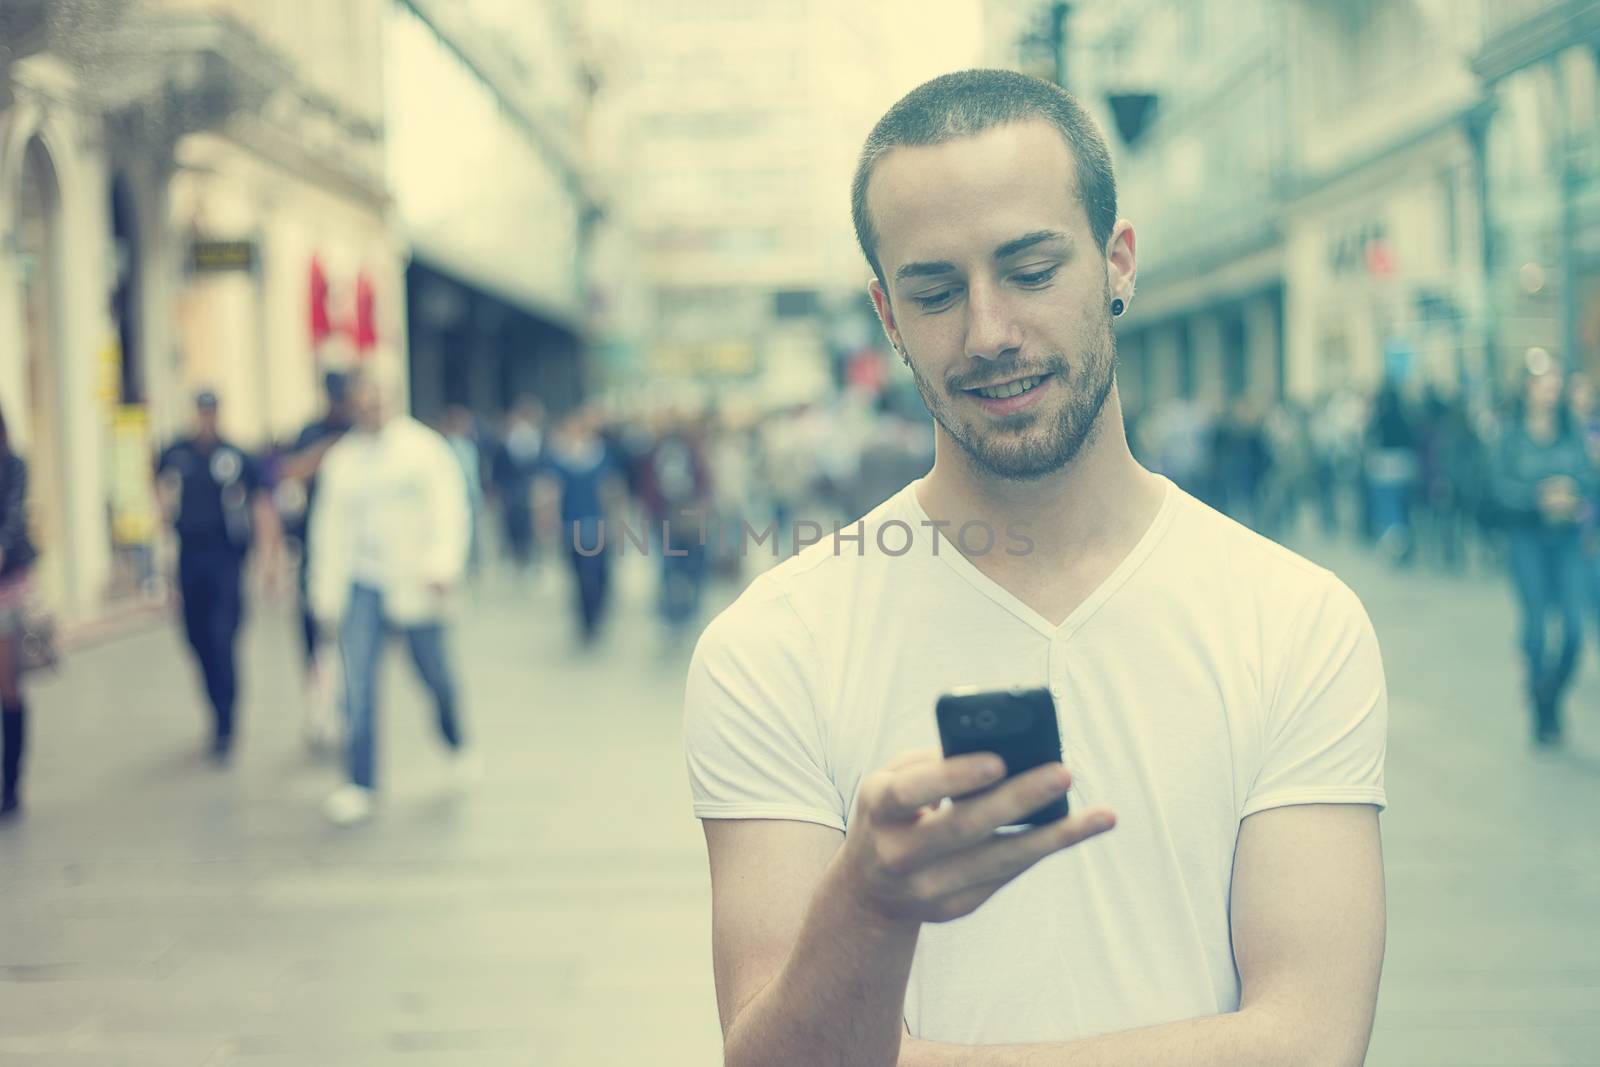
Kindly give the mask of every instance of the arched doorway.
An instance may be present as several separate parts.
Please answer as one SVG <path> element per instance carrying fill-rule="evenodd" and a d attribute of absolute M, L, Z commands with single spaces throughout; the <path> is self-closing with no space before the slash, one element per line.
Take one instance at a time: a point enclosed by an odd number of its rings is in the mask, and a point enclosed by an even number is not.
<path fill-rule="evenodd" d="M 62 238 L 60 185 L 49 153 L 37 135 L 29 141 L 22 161 L 15 226 L 21 287 L 22 333 L 26 411 L 12 414 L 12 424 L 25 432 L 14 436 L 15 444 L 29 461 L 29 513 L 42 554 L 36 575 L 44 602 L 59 605 L 67 601 L 67 534 L 64 518 L 65 495 L 62 432 L 61 375 Z"/>

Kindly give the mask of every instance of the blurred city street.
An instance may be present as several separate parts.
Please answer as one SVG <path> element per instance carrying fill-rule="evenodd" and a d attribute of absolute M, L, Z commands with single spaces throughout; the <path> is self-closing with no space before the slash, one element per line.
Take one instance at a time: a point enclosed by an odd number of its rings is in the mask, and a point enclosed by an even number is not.
<path fill-rule="evenodd" d="M 262 609 L 249 623 L 242 745 L 229 771 L 201 759 L 201 702 L 175 630 L 153 630 L 81 652 L 57 680 L 41 684 L 30 818 L 0 832 L 0 1064 L 368 1064 L 708 1065 L 720 1058 L 709 955 L 709 883 L 682 767 L 679 702 L 686 651 L 669 651 L 647 609 L 653 576 L 637 561 L 624 574 L 614 627 L 591 654 L 573 655 L 563 574 L 524 590 L 504 574 L 482 579 L 459 637 L 471 728 L 487 757 L 486 779 L 470 794 L 453 793 L 415 681 L 398 650 L 389 663 L 379 817 L 352 831 L 328 827 L 317 806 L 336 778 L 332 766 L 308 757 L 300 739 L 291 619 Z M 1383 642 L 1393 703 L 1385 841 L 1390 909 L 1387 960 L 1371 1065 L 1600 1064 L 1600 857 L 1593 845 L 1600 804 L 1600 679 L 1589 661 L 1574 694 L 1567 749 L 1533 753 L 1513 680 L 1510 596 L 1498 578 L 1399 573 L 1352 546 L 1318 541 L 1306 550 L 1344 575 L 1365 599 Z"/>
<path fill-rule="evenodd" d="M 1356 588 L 1375 622 L 1388 675 L 1387 949 L 1370 1064 L 1600 1066 L 1600 0 L 805 0 L 0 0 L 0 1065 L 696 1065 L 720 1063 L 707 845 L 693 812 L 748 822 L 716 849 L 718 875 L 752 887 L 749 926 L 770 932 L 792 878 L 749 842 L 793 830 L 748 824 L 853 797 L 885 721 L 827 721 L 894 698 L 825 687 L 879 669 L 890 684 L 1013 672 L 987 656 L 1025 649 L 942 595 L 933 611 L 895 608 L 916 577 L 840 584 L 892 622 L 826 663 L 818 637 L 862 619 L 835 597 L 770 627 L 738 620 L 692 685 L 688 776 L 683 691 L 697 635 L 777 552 L 862 516 L 929 471 L 960 530 L 1036 513 L 1051 524 L 1040 559 L 976 567 L 1011 600 L 1070 603 L 1131 529 L 1151 471 L 1237 523 L 1329 566 Z M 1256 909 L 1226 880 L 1239 811 L 1318 798 L 1365 805 L 1378 798 L 1380 691 L 1362 620 L 1243 624 L 1209 599 L 1170 631 L 1140 613 L 1106 664 L 1140 685 L 1185 662 L 1180 642 L 1203 640 L 1205 669 L 1149 696 L 1104 689 L 1110 754 L 1142 753 L 1134 727 L 1173 753 L 1139 774 L 1152 803 L 1200 811 L 1182 777 L 1236 792 L 1212 806 L 1216 848 L 1183 831 L 1121 882 L 1031 883 L 1035 902 L 951 933 L 950 964 L 919 956 L 904 1017 L 919 1039 L 960 1022 L 966 1045 L 1072 1039 L 1236 1006 L 1226 940 L 1253 989 L 1255 947 L 1217 902 L 1339 929 L 1337 952 L 1306 947 L 1264 981 L 1315 973 L 1320 1031 L 1273 1007 L 1197 1027 L 1230 1047 L 1358 1045 L 1375 967 L 1374 846 L 1279 832 L 1261 862 L 1301 879 Z M 858 997 L 769 996 L 776 1027 L 752 1024 L 748 1064 L 858 1034 L 898 955 L 856 952 Z M 1205 765 L 1184 733 L 1137 718 L 1173 693 L 1222 697 L 1230 744 Z M 942 842 L 887 879 L 890 915 L 944 893 Z M 1061 946 L 1026 921 L 1103 903 L 1108 949 Z M 724 993 L 746 998 L 738 906 L 721 926 Z M 1234 655 L 1254 634 L 1292 634 L 1278 663 Z M 793 974 L 839 978 L 842 955 L 799 951 Z M 1172 569 L 1157 610 L 1199 590 L 1189 564 Z M 1216 589 L 1271 600 L 1289 584 L 1245 579 Z M 1298 703 L 1282 680 L 1337 661 Z M 821 899 L 878 901 L 870 874 Z M 1068 978 L 1107 1003 L 1060 1011 Z M 306 685 L 319 654 L 350 684 Z M 1345 632 L 1338 661 L 1302 651 Z M 1114 1038 L 1145 1049 L 1183 1029 Z M 1016 946 L 1054 952 L 1022 969 Z"/>

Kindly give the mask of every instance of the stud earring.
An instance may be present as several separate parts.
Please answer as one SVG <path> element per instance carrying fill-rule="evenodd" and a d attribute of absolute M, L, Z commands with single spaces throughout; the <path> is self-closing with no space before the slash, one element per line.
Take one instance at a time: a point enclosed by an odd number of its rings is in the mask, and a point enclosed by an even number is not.
<path fill-rule="evenodd" d="M 1110 308 L 1112 316 L 1121 316 L 1124 312 L 1126 308 L 1126 302 L 1120 297 L 1114 299 L 1111 303 Z"/>

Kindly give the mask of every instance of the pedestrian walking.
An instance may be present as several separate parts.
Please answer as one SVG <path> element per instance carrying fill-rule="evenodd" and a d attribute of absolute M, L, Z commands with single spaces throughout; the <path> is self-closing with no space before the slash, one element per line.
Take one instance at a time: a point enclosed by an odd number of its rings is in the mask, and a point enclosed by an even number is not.
<path fill-rule="evenodd" d="M 403 634 L 419 677 L 433 698 L 437 724 L 459 779 L 467 783 L 479 773 L 475 755 L 466 745 L 457 684 L 448 646 L 448 619 L 451 597 L 461 582 L 467 561 L 469 520 L 466 488 L 457 459 L 442 436 L 398 410 L 398 389 L 376 370 L 362 370 L 352 384 L 353 429 L 330 450 L 322 465 L 318 505 L 312 517 L 310 588 L 314 610 L 322 624 L 337 629 L 342 654 L 347 743 L 347 782 L 327 799 L 326 814 L 338 825 L 359 822 L 372 815 L 377 781 L 378 678 L 382 652 L 390 629 Z"/>
<path fill-rule="evenodd" d="M 1581 539 L 1585 511 L 1597 502 L 1596 468 L 1564 402 L 1562 371 L 1552 368 L 1528 375 L 1517 407 L 1498 444 L 1490 484 L 1507 540 L 1509 570 L 1520 611 L 1520 638 L 1534 742 L 1541 746 L 1557 746 L 1562 740 L 1562 701 L 1581 654 L 1590 587 Z M 1552 661 L 1546 648 L 1548 619 L 1553 615 L 1559 619 L 1562 639 Z"/>
<path fill-rule="evenodd" d="M 0 818 L 17 816 L 21 809 L 21 785 L 25 756 L 28 721 L 22 686 L 22 655 L 21 640 L 31 593 L 30 576 L 38 553 L 30 537 L 27 506 L 28 470 L 25 460 L 12 450 L 3 413 L 0 413 Z"/>
<path fill-rule="evenodd" d="M 280 541 L 278 522 L 256 461 L 249 453 L 219 435 L 219 397 L 208 388 L 195 395 L 195 432 L 165 449 L 157 463 L 157 494 L 179 541 L 178 582 L 185 634 L 199 666 L 212 715 L 211 754 L 217 762 L 225 762 L 232 752 L 238 684 L 236 643 L 244 609 L 243 586 L 245 563 L 253 543 L 259 539 L 265 574 L 272 574 Z"/>
<path fill-rule="evenodd" d="M 499 500 L 506 544 L 513 565 L 519 572 L 526 573 L 533 564 L 537 545 L 533 520 L 533 484 L 544 450 L 541 406 L 535 398 L 523 397 L 510 414 L 491 463 L 491 480 Z"/>
<path fill-rule="evenodd" d="M 1133 460 L 1124 436 L 1111 320 L 1129 310 L 1136 274 L 1134 229 L 1118 215 L 1109 151 L 1093 120 L 1058 86 L 1013 72 L 973 70 L 934 79 L 897 102 L 870 133 L 853 185 L 856 232 L 875 277 L 869 288 L 882 322 L 938 428 L 933 469 L 865 517 L 859 544 L 829 537 L 761 575 L 703 634 L 685 691 L 688 770 L 711 861 L 714 968 L 728 1065 L 993 1063 L 1361 1063 L 1378 995 L 1385 925 L 1380 837 L 1387 703 L 1378 645 L 1361 603 L 1335 576 L 1236 524 Z M 934 704 L 961 686 L 1028 691 L 1028 715 L 1054 715 L 1066 751 L 1011 778 L 993 753 L 941 757 Z M 1024 723 L 1005 691 L 970 717 L 1007 738 Z M 997 832 L 1066 797 L 1070 814 L 1018 832 Z"/>
<path fill-rule="evenodd" d="M 324 375 L 326 406 L 324 413 L 303 428 L 280 465 L 277 497 L 284 520 L 286 543 L 297 551 L 297 589 L 303 652 L 306 710 L 304 731 L 308 744 L 315 748 L 334 742 L 338 734 L 338 720 L 330 714 L 338 704 L 336 656 L 330 652 L 333 636 L 322 632 L 311 605 L 308 588 L 310 516 L 316 504 L 318 473 L 327 453 L 351 428 L 348 376 L 332 370 Z"/>
<path fill-rule="evenodd" d="M 626 493 L 624 475 L 601 438 L 597 413 L 583 408 L 563 418 L 540 474 L 536 494 L 542 514 L 558 516 L 557 522 L 543 521 L 545 528 L 555 527 L 573 573 L 575 614 L 581 646 L 589 647 L 597 640 L 605 617 L 609 591 L 611 559 L 616 550 L 617 530 L 607 530 L 609 516 L 621 515 Z"/>
<path fill-rule="evenodd" d="M 712 489 L 709 466 L 705 454 L 703 422 L 681 410 L 671 414 L 645 459 L 639 496 L 660 555 L 659 611 L 671 643 L 682 640 L 698 617 L 706 567 L 707 543 L 714 533 L 711 499 Z"/>
<path fill-rule="evenodd" d="M 1366 477 L 1369 531 L 1383 553 L 1394 563 L 1410 562 L 1414 548 L 1413 523 L 1413 496 L 1419 472 L 1418 435 L 1414 419 L 1396 381 L 1387 380 L 1375 398 L 1373 415 L 1367 431 L 1368 448 L 1364 472 Z"/>

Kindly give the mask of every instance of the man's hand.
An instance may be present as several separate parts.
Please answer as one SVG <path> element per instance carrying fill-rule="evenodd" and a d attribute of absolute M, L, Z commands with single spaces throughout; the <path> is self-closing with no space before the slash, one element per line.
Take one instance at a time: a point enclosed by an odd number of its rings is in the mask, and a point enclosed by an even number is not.
<path fill-rule="evenodd" d="M 1563 523 L 1576 521 L 1581 503 L 1576 486 L 1572 479 L 1564 476 L 1553 476 L 1540 482 L 1537 487 L 1538 508 L 1546 521 L 1553 523 Z"/>
<path fill-rule="evenodd" d="M 901 757 L 863 780 L 840 858 L 840 873 L 859 907 L 890 926 L 912 926 L 925 922 L 945 922 L 970 914 L 1010 881 L 1044 858 L 1112 828 L 1116 818 L 1109 808 L 1095 808 L 1043 826 L 1001 835 L 995 831 L 1064 794 L 1072 779 L 1061 763 L 1050 763 L 1003 782 L 1004 766 L 996 755 L 978 754 L 945 759 L 930 750 Z M 944 797 L 966 798 L 941 807 Z M 978 797 L 967 795 L 994 785 Z"/>
<path fill-rule="evenodd" d="M 275 552 L 271 556 L 259 560 L 256 569 L 257 592 L 267 601 L 278 606 L 287 604 L 293 594 L 293 586 L 288 567 L 282 557 L 282 552 Z"/>

